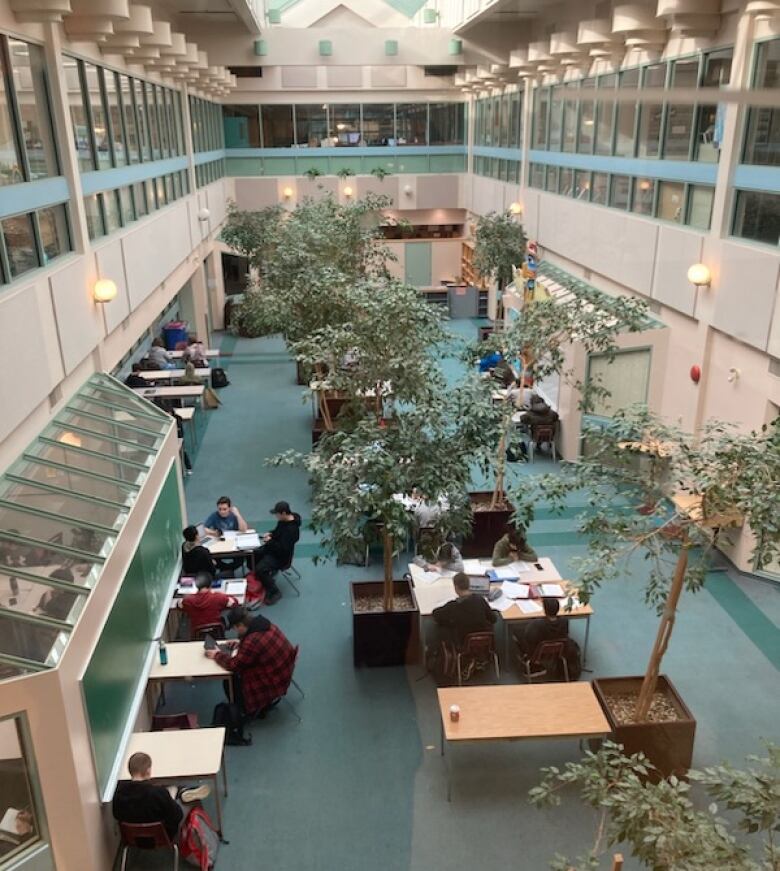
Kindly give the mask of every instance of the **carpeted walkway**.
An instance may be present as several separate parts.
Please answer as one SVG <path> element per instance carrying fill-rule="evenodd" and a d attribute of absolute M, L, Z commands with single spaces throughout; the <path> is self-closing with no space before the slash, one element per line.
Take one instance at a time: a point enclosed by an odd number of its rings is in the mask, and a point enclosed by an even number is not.
<path fill-rule="evenodd" d="M 227 845 L 220 854 L 218 869 L 283 869 L 287 871 L 505 871 L 544 871 L 555 852 L 574 854 L 588 849 L 593 831 L 591 815 L 574 802 L 544 814 L 529 807 L 525 797 L 543 765 L 561 765 L 579 754 L 576 741 L 534 742 L 457 748 L 449 760 L 454 770 L 453 803 L 445 801 L 445 773 L 438 747 L 439 731 L 433 684 L 419 668 L 353 669 L 348 580 L 381 576 L 378 564 L 365 569 L 311 562 L 319 547 L 307 529 L 295 554 L 303 579 L 299 599 L 282 582 L 283 600 L 266 612 L 302 650 L 296 677 L 307 695 L 302 700 L 291 690 L 290 699 L 303 719 L 300 725 L 283 705 L 252 727 L 254 746 L 226 749 L 230 794 L 224 803 Z M 748 754 L 761 751 L 761 738 L 777 737 L 780 589 L 756 580 L 714 572 L 708 590 L 684 599 L 665 667 L 698 720 L 696 763 L 701 766 L 725 759 L 738 763 Z M 284 449 L 306 450 L 310 443 L 311 408 L 294 380 L 295 370 L 279 339 L 238 340 L 222 338 L 230 386 L 221 392 L 224 406 L 208 415 L 186 491 L 191 522 L 202 521 L 219 495 L 229 494 L 252 526 L 267 529 L 273 502 L 285 497 L 306 520 L 311 512 L 305 473 L 297 469 L 265 467 L 262 460 Z M 595 599 L 588 662 L 594 674 L 641 674 L 652 643 L 657 617 L 643 604 L 640 579 L 644 566 L 636 564 L 634 579 L 606 587 Z M 572 573 L 572 559 L 584 550 L 573 529 L 574 506 L 562 520 L 541 515 L 529 532 L 532 543 L 566 575 Z M 206 724 L 221 693 L 216 684 L 169 687 L 167 710 L 194 710 Z M 137 857 L 132 868 L 165 868 L 163 857 Z M 470 338 L 477 331 L 473 322 L 454 322 L 453 331 Z M 529 474 L 534 468 L 516 464 L 513 474 Z M 444 364 L 451 376 L 458 364 L 452 358 Z M 572 632 L 582 642 L 583 624 L 578 622 Z M 542 458 L 534 469 L 551 469 L 551 462 Z M 512 683 L 518 678 L 507 670 L 501 679 Z"/>

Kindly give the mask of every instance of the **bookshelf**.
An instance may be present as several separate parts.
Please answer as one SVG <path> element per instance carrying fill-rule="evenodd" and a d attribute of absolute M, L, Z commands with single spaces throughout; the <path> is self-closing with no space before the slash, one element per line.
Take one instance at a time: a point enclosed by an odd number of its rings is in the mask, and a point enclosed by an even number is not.
<path fill-rule="evenodd" d="M 475 287 L 483 291 L 486 290 L 486 283 L 475 269 L 473 264 L 474 256 L 474 243 L 468 240 L 462 241 L 461 256 L 461 280 L 466 284 L 470 286 Z"/>

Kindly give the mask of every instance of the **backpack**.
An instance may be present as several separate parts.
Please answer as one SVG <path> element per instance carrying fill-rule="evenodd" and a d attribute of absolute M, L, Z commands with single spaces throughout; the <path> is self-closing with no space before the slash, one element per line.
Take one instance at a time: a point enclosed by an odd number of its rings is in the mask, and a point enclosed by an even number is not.
<path fill-rule="evenodd" d="M 222 388 L 230 385 L 224 368 L 216 367 L 211 370 L 211 384 L 212 388 Z"/>
<path fill-rule="evenodd" d="M 192 808 L 186 818 L 179 835 L 179 847 L 181 856 L 187 863 L 196 867 L 203 871 L 210 871 L 215 866 L 220 842 L 218 833 L 207 813 L 202 807 L 197 806 Z"/>
<path fill-rule="evenodd" d="M 249 572 L 245 577 L 246 583 L 245 604 L 249 607 L 256 607 L 264 603 L 266 591 L 262 583 L 253 572 Z"/>
<path fill-rule="evenodd" d="M 216 705 L 214 709 L 212 721 L 212 726 L 217 727 L 221 726 L 226 728 L 226 732 L 225 743 L 231 746 L 250 744 L 252 742 L 245 738 L 243 732 L 243 717 L 239 705 L 235 703 L 221 702 Z"/>
<path fill-rule="evenodd" d="M 580 648 L 577 642 L 571 638 L 565 639 L 564 653 L 564 657 L 566 661 L 570 681 L 577 681 L 581 677 L 582 671 L 582 660 Z"/>

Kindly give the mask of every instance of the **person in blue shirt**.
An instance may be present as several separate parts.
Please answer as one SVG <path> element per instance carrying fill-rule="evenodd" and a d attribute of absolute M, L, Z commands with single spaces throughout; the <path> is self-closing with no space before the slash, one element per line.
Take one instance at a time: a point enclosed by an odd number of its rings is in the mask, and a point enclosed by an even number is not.
<path fill-rule="evenodd" d="M 219 537 L 226 531 L 234 531 L 245 532 L 248 527 L 246 522 L 237 507 L 233 505 L 229 497 L 223 496 L 217 500 L 217 509 L 204 520 L 204 528 L 207 535 Z M 233 575 L 235 569 L 244 567 L 245 557 L 237 556 L 215 558 L 215 561 L 219 570 Z"/>
<path fill-rule="evenodd" d="M 495 368 L 499 362 L 503 359 L 501 353 L 496 351 L 487 354 L 480 359 L 478 365 L 480 373 L 488 372 Z"/>

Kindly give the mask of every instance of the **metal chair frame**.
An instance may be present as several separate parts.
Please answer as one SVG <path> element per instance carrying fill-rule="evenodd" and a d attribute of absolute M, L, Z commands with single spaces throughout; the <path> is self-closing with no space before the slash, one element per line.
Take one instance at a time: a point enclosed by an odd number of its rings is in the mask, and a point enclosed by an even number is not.
<path fill-rule="evenodd" d="M 495 671 L 496 679 L 500 681 L 500 670 L 498 656 L 495 643 L 495 634 L 491 631 L 487 632 L 470 633 L 464 638 L 462 646 L 456 652 L 456 666 L 459 686 L 462 686 L 463 678 L 463 659 L 469 657 L 473 660 L 476 670 L 484 670 L 490 663 L 491 658 Z M 470 644 L 478 644 L 480 643 L 487 644 L 486 650 L 475 653 L 470 650 Z M 481 662 L 478 657 L 484 656 Z"/>
<path fill-rule="evenodd" d="M 179 871 L 179 849 L 177 844 L 171 840 L 166 830 L 161 822 L 134 824 L 120 822 L 119 824 L 122 841 L 122 853 L 120 871 L 126 871 L 128 854 L 130 847 L 149 851 L 167 848 L 173 849 L 174 860 L 173 871 Z M 142 846 L 137 842 L 142 839 L 152 839 L 154 842 L 152 846 Z"/>

